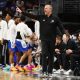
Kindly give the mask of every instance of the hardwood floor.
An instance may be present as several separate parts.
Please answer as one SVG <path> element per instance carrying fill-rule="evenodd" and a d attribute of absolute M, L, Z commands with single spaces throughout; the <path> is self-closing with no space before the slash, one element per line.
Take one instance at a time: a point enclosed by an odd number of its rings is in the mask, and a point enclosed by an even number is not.
<path fill-rule="evenodd" d="M 4 71 L 0 70 L 0 80 L 80 80 L 80 76 L 75 76 L 77 77 L 73 76 L 69 76 L 63 75 L 53 74 L 52 78 L 41 78 L 39 77 L 40 73 L 34 72 L 29 73 L 31 72 L 24 72 L 26 73 L 22 72 L 18 72 L 14 71 L 12 72 L 8 71 Z"/>

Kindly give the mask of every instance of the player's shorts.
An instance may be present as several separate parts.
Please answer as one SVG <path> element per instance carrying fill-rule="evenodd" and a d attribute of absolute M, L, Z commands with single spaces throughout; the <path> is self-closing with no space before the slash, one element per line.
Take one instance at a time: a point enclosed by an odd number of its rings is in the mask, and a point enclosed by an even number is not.
<path fill-rule="evenodd" d="M 15 43 L 14 43 L 9 40 L 8 43 L 8 49 L 9 49 L 13 52 L 15 52 Z"/>
<path fill-rule="evenodd" d="M 25 41 L 17 39 L 14 44 L 13 42 L 12 44 L 9 40 L 9 42 L 8 48 L 10 49 L 14 52 L 23 52 L 28 51 L 28 50 L 33 48 L 33 45 L 29 43 L 26 43 Z"/>

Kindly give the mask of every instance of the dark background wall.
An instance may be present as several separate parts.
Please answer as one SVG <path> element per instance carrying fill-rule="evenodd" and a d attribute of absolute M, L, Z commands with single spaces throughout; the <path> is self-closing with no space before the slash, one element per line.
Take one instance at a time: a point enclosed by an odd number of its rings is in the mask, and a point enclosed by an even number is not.
<path fill-rule="evenodd" d="M 51 3 L 53 6 L 53 14 L 59 16 L 59 18 L 60 18 L 62 22 L 64 27 L 69 30 L 70 33 L 72 34 L 80 30 L 80 0 L 39 0 L 39 4 L 37 12 L 37 14 L 43 14 L 43 7 L 45 3 Z"/>
<path fill-rule="evenodd" d="M 59 16 L 59 18 L 60 18 L 62 22 L 64 27 L 70 31 L 70 33 L 74 33 L 79 30 L 80 30 L 80 0 L 22 0 L 26 2 L 25 3 L 26 12 L 32 12 L 34 14 L 38 15 L 39 14 L 43 14 L 43 6 L 47 3 L 51 3 L 53 6 L 53 14 Z M 4 8 L 8 3 L 9 1 L 13 1 L 11 0 L 0 0 L 0 11 L 3 7 L 4 10 Z M 28 19 L 26 23 L 32 28 L 33 32 L 34 30 L 33 26 L 34 28 L 34 22 L 33 22 L 29 20 L 28 22 Z M 9 4 L 8 6 L 10 6 Z"/>
<path fill-rule="evenodd" d="M 80 0 L 57 0 L 58 8 L 58 15 L 63 23 L 64 27 L 70 31 L 70 33 L 74 33 L 80 30 Z"/>

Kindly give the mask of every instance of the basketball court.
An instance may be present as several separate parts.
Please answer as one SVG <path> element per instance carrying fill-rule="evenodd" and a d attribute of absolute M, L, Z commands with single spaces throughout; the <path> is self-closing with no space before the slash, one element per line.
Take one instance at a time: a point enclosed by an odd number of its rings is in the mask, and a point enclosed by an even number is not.
<path fill-rule="evenodd" d="M 53 76 L 51 77 L 47 76 L 49 77 L 40 77 L 40 73 L 38 72 L 25 72 L 11 71 L 6 71 L 0 70 L 0 80 L 80 80 L 80 76 L 69 76 L 65 75 L 53 74 Z"/>

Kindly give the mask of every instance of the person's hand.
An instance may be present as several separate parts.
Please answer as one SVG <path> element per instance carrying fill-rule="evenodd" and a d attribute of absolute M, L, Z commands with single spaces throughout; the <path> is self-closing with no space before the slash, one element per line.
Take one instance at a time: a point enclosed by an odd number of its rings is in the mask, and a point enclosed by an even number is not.
<path fill-rule="evenodd" d="M 35 33 L 33 33 L 32 38 L 33 41 L 37 41 L 38 39 L 38 38 Z"/>
<path fill-rule="evenodd" d="M 31 37 L 26 37 L 25 42 L 28 43 L 32 42 L 33 41 L 29 38 Z"/>
<path fill-rule="evenodd" d="M 18 7 L 16 7 L 16 12 L 22 13 L 21 9 Z"/>
<path fill-rule="evenodd" d="M 55 49 L 55 52 L 59 52 L 60 50 L 59 49 Z"/>
<path fill-rule="evenodd" d="M 74 52 L 70 49 L 68 49 L 67 51 L 66 49 L 66 54 L 70 54 Z"/>
<path fill-rule="evenodd" d="M 60 54 L 60 50 L 59 49 L 55 49 L 55 52 L 58 54 Z"/>

